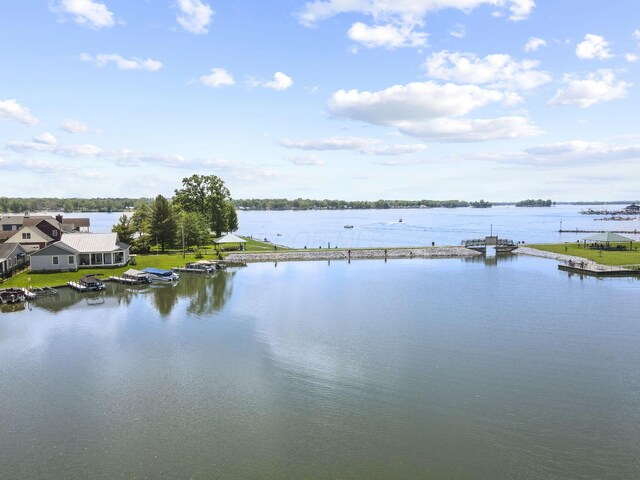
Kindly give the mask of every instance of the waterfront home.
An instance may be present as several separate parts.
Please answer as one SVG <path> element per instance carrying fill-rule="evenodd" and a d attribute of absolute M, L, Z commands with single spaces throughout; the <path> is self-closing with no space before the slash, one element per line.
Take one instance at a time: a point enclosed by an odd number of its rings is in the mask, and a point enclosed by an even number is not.
<path fill-rule="evenodd" d="M 630 214 L 636 214 L 640 213 L 640 205 L 635 205 L 637 204 L 633 203 L 632 204 L 625 207 L 624 212 Z"/>
<path fill-rule="evenodd" d="M 30 258 L 31 270 L 35 272 L 56 271 L 73 271 L 85 267 L 102 267 L 123 266 L 128 263 L 130 256 L 130 245 L 118 241 L 117 233 L 103 233 L 99 234 L 87 233 L 65 233 L 60 240 L 32 254 Z"/>
<path fill-rule="evenodd" d="M 23 227 L 35 227 L 43 233 L 50 237 L 54 241 L 59 240 L 62 234 L 62 225 L 56 218 L 50 217 L 44 217 L 39 216 L 35 217 L 24 217 Z"/>
<path fill-rule="evenodd" d="M 0 245 L 0 278 L 9 277 L 17 270 L 21 268 L 27 264 L 27 252 L 21 245 L 13 243 L 4 243 Z"/>
<path fill-rule="evenodd" d="M 25 227 L 23 226 L 10 237 L 6 241 L 6 243 L 20 244 L 23 248 L 29 252 L 32 252 L 41 249 L 54 242 L 55 240 L 35 226 L 29 226 Z"/>

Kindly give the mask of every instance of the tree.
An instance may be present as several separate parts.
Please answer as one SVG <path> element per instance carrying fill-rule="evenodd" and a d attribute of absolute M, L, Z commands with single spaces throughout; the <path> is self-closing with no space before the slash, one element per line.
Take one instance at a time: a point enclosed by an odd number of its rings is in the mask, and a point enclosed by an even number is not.
<path fill-rule="evenodd" d="M 228 222 L 231 217 L 227 205 L 230 201 L 230 193 L 223 181 L 218 177 L 214 175 L 193 175 L 182 180 L 183 189 L 175 190 L 174 202 L 187 212 L 198 212 L 207 218 L 208 224 L 210 229 L 215 232 L 216 236 L 221 236 L 222 232 L 229 231 L 229 227 Z"/>
<path fill-rule="evenodd" d="M 235 232 L 239 227 L 238 222 L 238 218 L 236 210 L 233 204 L 229 201 L 227 201 L 225 206 L 226 212 L 226 217 L 227 225 L 226 232 Z"/>
<path fill-rule="evenodd" d="M 209 228 L 207 220 L 202 214 L 195 212 L 187 212 L 180 210 L 177 215 L 178 220 L 177 220 L 180 231 L 180 235 L 184 234 L 184 245 L 186 249 L 188 249 L 193 246 L 199 247 L 202 245 L 206 244 L 209 238 Z"/>
<path fill-rule="evenodd" d="M 177 226 L 175 216 L 171 205 L 165 197 L 158 195 L 153 202 L 151 220 L 151 235 L 156 239 L 156 243 L 161 246 L 161 251 L 164 252 L 167 245 L 174 245 L 177 231 Z"/>
<path fill-rule="evenodd" d="M 116 232 L 120 241 L 130 245 L 133 243 L 133 236 L 135 231 L 128 216 L 124 214 L 119 218 L 119 223 L 112 227 L 112 232 Z"/>
<path fill-rule="evenodd" d="M 151 213 L 151 209 L 145 201 L 138 203 L 134 212 L 131 218 L 131 223 L 135 231 L 140 236 L 147 234 L 149 234 L 150 230 Z"/>

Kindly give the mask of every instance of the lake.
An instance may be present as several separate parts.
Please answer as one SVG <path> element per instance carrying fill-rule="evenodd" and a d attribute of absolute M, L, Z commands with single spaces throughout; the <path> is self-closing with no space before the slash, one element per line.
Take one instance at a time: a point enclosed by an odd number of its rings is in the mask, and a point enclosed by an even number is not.
<path fill-rule="evenodd" d="M 183 275 L 177 286 L 127 287 L 111 284 L 103 294 L 87 295 L 63 289 L 57 299 L 41 299 L 12 314 L 0 314 L 0 463 L 4 477 L 56 479 L 174 478 L 219 479 L 345 478 L 356 479 L 640 479 L 640 284 L 637 280 L 581 278 L 558 272 L 554 261 L 516 256 L 485 265 L 484 260 L 412 260 L 257 264 L 221 272 L 211 278 Z M 390 213 L 411 219 L 410 212 Z"/>
<path fill-rule="evenodd" d="M 581 240 L 590 234 L 578 233 L 559 233 L 561 224 L 563 230 L 609 230 L 640 231 L 640 220 L 633 218 L 627 221 L 595 221 L 602 216 L 582 215 L 578 211 L 589 208 L 602 210 L 603 206 L 561 205 L 550 207 L 516 207 L 512 206 L 495 206 L 487 209 L 461 208 L 361 210 L 258 211 L 238 211 L 240 230 L 236 233 L 294 248 L 312 248 L 334 246 L 347 248 L 368 247 L 392 247 L 436 245 L 459 245 L 463 239 L 482 238 L 492 232 L 503 238 L 530 243 L 560 243 Z M 81 215 L 90 216 L 93 233 L 109 232 L 122 213 L 89 213 Z M 640 241 L 640 235 L 624 234 Z M 623 207 L 611 205 L 604 207 L 613 210 Z M 354 229 L 345 229 L 344 225 L 352 225 Z"/>

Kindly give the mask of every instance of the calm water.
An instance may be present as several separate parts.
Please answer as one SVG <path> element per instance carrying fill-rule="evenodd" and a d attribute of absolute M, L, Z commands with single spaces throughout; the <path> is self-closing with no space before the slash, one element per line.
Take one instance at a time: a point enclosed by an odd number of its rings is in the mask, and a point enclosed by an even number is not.
<path fill-rule="evenodd" d="M 578 211 L 589 208 L 602 209 L 601 205 L 561 205 L 549 208 L 517 208 L 513 206 L 499 206 L 488 209 L 458 208 L 369 210 L 307 211 L 238 211 L 240 229 L 238 234 L 271 241 L 284 246 L 299 248 L 306 246 L 310 248 L 325 247 L 389 247 L 430 245 L 433 241 L 438 245 L 459 245 L 463 239 L 482 238 L 492 232 L 503 238 L 530 243 L 551 243 L 574 242 L 590 235 L 582 233 L 558 233 L 562 222 L 562 229 L 640 231 L 640 219 L 632 218 L 628 221 L 594 221 L 602 216 L 582 215 Z M 121 212 L 103 213 L 69 214 L 69 216 L 88 216 L 91 220 L 91 231 L 97 233 L 110 232 L 113 225 L 118 222 Z M 611 210 L 622 209 L 619 205 L 604 206 Z M 640 242 L 640 235 L 624 234 Z M 354 229 L 345 229 L 343 225 L 353 225 Z"/>
<path fill-rule="evenodd" d="M 460 260 L 416 260 L 258 264 L 208 278 L 183 276 L 178 285 L 138 289 L 109 285 L 106 294 L 92 295 L 63 291 L 57 301 L 42 299 L 13 314 L 0 314 L 0 462 L 3 478 L 87 479 L 142 478 L 211 478 L 492 479 L 640 479 L 640 281 L 580 279 L 557 271 L 555 262 L 532 258 L 516 258 L 494 264 Z"/>

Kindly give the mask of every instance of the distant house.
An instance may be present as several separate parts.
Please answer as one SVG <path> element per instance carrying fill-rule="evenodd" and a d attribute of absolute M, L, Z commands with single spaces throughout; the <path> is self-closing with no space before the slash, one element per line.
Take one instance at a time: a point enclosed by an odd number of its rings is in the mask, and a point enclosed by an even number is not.
<path fill-rule="evenodd" d="M 0 244 L 0 277 L 7 277 L 12 275 L 14 271 L 23 267 L 27 264 L 28 259 L 26 250 L 21 245 L 12 243 Z"/>
<path fill-rule="evenodd" d="M 25 217 L 23 224 L 23 227 L 35 227 L 43 233 L 50 237 L 54 242 L 60 239 L 62 235 L 62 225 L 56 218 L 50 217 L 38 216 L 36 217 Z"/>
<path fill-rule="evenodd" d="M 60 215 L 60 221 L 62 225 L 62 228 L 65 233 L 75 232 L 79 232 L 88 233 L 90 230 L 90 218 L 64 218 Z"/>
<path fill-rule="evenodd" d="M 5 241 L 8 243 L 20 244 L 29 252 L 35 251 L 43 248 L 55 241 L 53 238 L 47 235 L 35 226 L 31 226 L 27 227 L 22 227 Z"/>
<path fill-rule="evenodd" d="M 5 215 L 0 217 L 0 241 L 3 241 L 14 235 L 22 227 L 24 219 L 24 216 L 20 215 Z"/>
<path fill-rule="evenodd" d="M 64 233 L 60 241 L 54 243 L 30 255 L 31 270 L 35 272 L 56 271 L 73 271 L 85 267 L 97 267 L 122 266 L 128 263 L 130 256 L 130 246 L 118 241 L 117 234 L 113 233 L 94 234 L 90 233 Z"/>
<path fill-rule="evenodd" d="M 640 213 L 640 206 L 635 204 L 636 203 L 631 203 L 633 204 L 629 205 L 624 209 L 625 213 L 635 214 Z"/>

